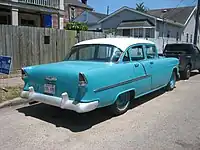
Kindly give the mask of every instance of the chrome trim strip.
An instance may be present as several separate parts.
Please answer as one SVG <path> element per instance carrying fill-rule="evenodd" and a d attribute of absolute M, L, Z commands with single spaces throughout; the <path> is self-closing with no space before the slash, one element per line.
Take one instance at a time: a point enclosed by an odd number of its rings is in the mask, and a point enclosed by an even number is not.
<path fill-rule="evenodd" d="M 97 89 L 94 90 L 95 93 L 98 92 L 104 91 L 109 89 L 124 85 L 130 83 L 134 82 L 147 78 L 151 76 L 152 75 L 146 75 L 144 76 L 143 76 L 135 78 L 121 82 L 119 82 L 119 83 L 107 86 Z"/>
<path fill-rule="evenodd" d="M 45 78 L 45 80 L 50 81 L 57 81 L 57 79 L 58 78 L 49 76 Z"/>

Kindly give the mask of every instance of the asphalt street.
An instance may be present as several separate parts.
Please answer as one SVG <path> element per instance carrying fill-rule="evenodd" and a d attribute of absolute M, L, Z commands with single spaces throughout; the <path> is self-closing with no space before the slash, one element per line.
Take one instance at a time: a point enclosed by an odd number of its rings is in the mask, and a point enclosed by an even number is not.
<path fill-rule="evenodd" d="M 77 149 L 86 150 L 98 150 L 102 149 L 107 150 L 167 150 L 171 149 L 178 150 L 200 150 L 200 74 L 193 72 L 193 76 L 187 81 L 182 80 L 177 82 L 176 89 L 170 92 L 165 92 L 161 90 L 148 95 L 136 100 L 131 104 L 131 108 L 126 114 L 116 117 L 112 117 L 105 109 L 101 109 L 85 114 L 80 115 L 70 111 L 42 104 L 28 105 L 24 105 L 6 108 L 0 110 L 0 149 L 3 150 L 54 150 L 62 150 L 60 149 L 71 150 Z"/>

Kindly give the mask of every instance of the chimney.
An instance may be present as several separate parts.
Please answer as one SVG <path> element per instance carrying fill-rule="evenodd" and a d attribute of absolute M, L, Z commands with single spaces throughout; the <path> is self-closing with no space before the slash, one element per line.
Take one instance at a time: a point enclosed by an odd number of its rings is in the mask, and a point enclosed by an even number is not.
<path fill-rule="evenodd" d="M 86 4 L 87 6 L 87 0 L 81 0 L 83 4 Z"/>

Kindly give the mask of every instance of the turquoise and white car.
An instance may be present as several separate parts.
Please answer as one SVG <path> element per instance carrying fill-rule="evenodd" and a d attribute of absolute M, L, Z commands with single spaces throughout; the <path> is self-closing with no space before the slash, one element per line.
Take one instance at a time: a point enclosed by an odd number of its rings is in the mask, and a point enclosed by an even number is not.
<path fill-rule="evenodd" d="M 158 52 L 154 43 L 148 40 L 131 38 L 104 38 L 100 39 L 94 39 L 81 42 L 73 46 L 68 55 L 62 62 L 59 62 L 26 67 L 22 68 L 22 75 L 25 85 L 20 97 L 36 101 L 66 109 L 75 111 L 79 113 L 85 113 L 102 107 L 109 106 L 110 110 L 116 115 L 120 115 L 128 110 L 131 101 L 144 95 L 165 87 L 169 90 L 174 90 L 177 77 L 179 77 L 179 69 L 178 71 L 179 60 L 175 58 L 167 58 L 158 56 Z"/>

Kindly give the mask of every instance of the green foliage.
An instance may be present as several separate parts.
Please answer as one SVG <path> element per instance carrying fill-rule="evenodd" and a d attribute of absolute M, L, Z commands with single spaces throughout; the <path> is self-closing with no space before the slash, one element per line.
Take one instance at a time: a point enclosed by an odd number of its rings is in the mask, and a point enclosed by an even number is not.
<path fill-rule="evenodd" d="M 147 12 L 148 10 L 148 8 L 144 6 L 144 2 L 136 4 L 136 10 L 142 12 Z"/>
<path fill-rule="evenodd" d="M 84 31 L 87 31 L 88 30 L 88 26 L 84 23 L 78 22 L 70 22 L 66 24 L 65 29 L 68 30 Z"/>

